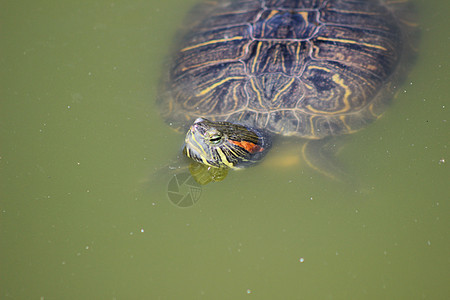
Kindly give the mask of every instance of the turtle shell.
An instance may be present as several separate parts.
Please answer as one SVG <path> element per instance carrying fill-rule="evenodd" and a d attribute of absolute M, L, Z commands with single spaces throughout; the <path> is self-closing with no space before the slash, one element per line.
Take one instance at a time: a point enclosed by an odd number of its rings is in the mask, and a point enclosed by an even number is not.
<path fill-rule="evenodd" d="M 412 56 L 415 27 L 413 12 L 408 1 L 397 1 L 291 0 L 206 1 L 193 9 L 177 39 L 178 43 L 164 79 L 164 91 L 159 101 L 165 120 L 176 127 L 185 127 L 198 117 L 205 117 L 213 121 L 228 121 L 264 129 L 275 134 L 316 139 L 328 136 L 355 132 L 381 115 L 392 96 Z"/>

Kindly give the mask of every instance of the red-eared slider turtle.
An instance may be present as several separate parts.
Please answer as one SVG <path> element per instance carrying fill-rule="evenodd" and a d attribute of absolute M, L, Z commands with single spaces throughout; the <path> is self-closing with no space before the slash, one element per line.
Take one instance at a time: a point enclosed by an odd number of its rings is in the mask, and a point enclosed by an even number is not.
<path fill-rule="evenodd" d="M 223 1 L 217 0 L 200 3 L 192 12 L 177 41 L 177 46 L 164 81 L 164 91 L 159 103 L 164 117 L 172 127 L 189 129 L 185 139 L 184 153 L 194 160 L 209 167 L 220 168 L 238 168 L 260 160 L 271 145 L 270 137 L 276 135 L 297 137 L 312 140 L 356 132 L 381 115 L 405 72 L 405 67 L 412 56 L 413 37 L 415 30 L 414 17 L 407 0 L 251 0 Z"/>

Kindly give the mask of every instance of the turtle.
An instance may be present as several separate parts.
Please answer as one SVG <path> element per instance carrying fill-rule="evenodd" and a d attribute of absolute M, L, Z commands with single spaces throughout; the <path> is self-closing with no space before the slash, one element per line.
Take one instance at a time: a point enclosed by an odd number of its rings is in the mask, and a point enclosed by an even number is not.
<path fill-rule="evenodd" d="M 260 161 L 276 141 L 274 137 L 289 136 L 307 141 L 304 145 L 322 145 L 329 138 L 355 133 L 382 115 L 405 76 L 409 65 L 415 55 L 417 30 L 416 13 L 408 0 L 350 0 L 218 0 L 203 2 L 194 7 L 177 35 L 174 49 L 164 75 L 162 92 L 158 102 L 163 117 L 172 128 L 187 131 L 182 152 L 188 157 L 208 169 L 221 170 L 244 168 Z M 321 158 L 315 159 L 306 154 L 318 152 L 314 146 L 312 151 L 302 151 L 309 165 L 315 166 Z M 331 177 L 336 176 L 321 166 L 316 169 Z"/>

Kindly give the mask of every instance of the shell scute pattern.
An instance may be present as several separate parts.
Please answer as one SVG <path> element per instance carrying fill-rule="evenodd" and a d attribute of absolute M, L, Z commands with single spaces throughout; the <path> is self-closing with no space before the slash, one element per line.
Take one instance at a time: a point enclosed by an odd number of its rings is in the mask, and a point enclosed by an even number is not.
<path fill-rule="evenodd" d="M 382 1 L 321 1 L 317 0 L 291 1 L 286 0 L 252 1 L 206 2 L 194 9 L 168 72 L 166 83 L 167 99 L 160 100 L 164 115 L 168 121 L 182 127 L 198 117 L 241 123 L 277 134 L 315 139 L 345 133 L 352 133 L 378 117 L 382 112 L 400 75 L 406 43 L 405 25 L 399 21 L 407 1 L 399 1 L 389 6 Z"/>

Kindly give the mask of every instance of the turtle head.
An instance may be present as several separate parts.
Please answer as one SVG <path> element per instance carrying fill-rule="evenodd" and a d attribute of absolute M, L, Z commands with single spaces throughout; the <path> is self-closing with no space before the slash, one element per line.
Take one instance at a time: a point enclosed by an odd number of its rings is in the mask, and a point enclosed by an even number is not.
<path fill-rule="evenodd" d="M 198 162 L 211 167 L 222 168 L 242 168 L 257 162 L 262 158 L 270 147 L 270 139 L 268 135 L 262 131 L 245 126 L 228 122 L 213 122 L 203 118 L 197 118 L 190 128 L 186 135 L 185 144 L 183 151 L 188 157 Z"/>

